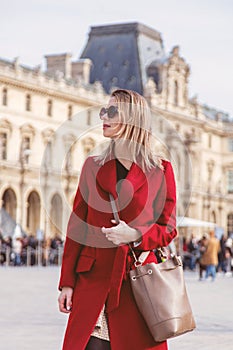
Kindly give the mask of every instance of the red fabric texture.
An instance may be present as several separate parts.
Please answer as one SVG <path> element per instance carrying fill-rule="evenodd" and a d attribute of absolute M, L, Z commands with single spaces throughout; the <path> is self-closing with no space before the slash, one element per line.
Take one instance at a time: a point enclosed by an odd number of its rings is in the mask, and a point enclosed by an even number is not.
<path fill-rule="evenodd" d="M 167 245 L 176 235 L 176 192 L 173 171 L 170 162 L 163 161 L 164 170 L 154 168 L 144 174 L 139 166 L 133 163 L 126 178 L 122 183 L 119 196 L 116 191 L 116 167 L 115 160 L 111 160 L 100 166 L 93 157 L 89 157 L 83 167 L 74 203 L 73 210 L 69 220 L 63 258 L 59 288 L 66 286 L 74 288 L 72 311 L 69 317 L 63 346 L 63 350 L 84 350 L 104 303 L 106 307 L 109 325 L 109 330 L 112 350 L 148 350 L 152 349 L 167 350 L 167 343 L 155 343 L 146 326 L 136 306 L 130 285 L 127 270 L 133 261 L 127 245 L 117 247 L 108 241 L 102 232 L 101 227 L 111 227 L 113 216 L 111 206 L 109 202 L 109 192 L 113 195 L 118 206 L 120 219 L 142 232 L 142 243 L 134 249 L 139 253 L 145 250 L 150 250 Z M 155 254 L 151 252 L 146 262 L 156 261 Z"/>

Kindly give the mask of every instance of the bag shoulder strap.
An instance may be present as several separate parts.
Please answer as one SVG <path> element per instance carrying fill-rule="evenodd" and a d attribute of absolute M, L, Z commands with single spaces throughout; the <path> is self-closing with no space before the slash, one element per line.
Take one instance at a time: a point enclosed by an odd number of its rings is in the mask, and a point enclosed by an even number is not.
<path fill-rule="evenodd" d="M 109 192 L 110 203 L 111 205 L 114 218 L 114 219 L 118 224 L 120 220 L 118 212 L 116 205 L 115 199 L 114 198 L 112 194 L 110 193 Z"/>
<path fill-rule="evenodd" d="M 134 258 L 135 262 L 136 265 L 140 265 L 144 263 L 149 255 L 150 253 L 150 251 L 146 251 L 142 252 L 138 258 L 137 258 L 135 253 L 130 243 L 128 243 L 130 249 Z M 110 203 L 111 205 L 114 218 L 114 219 L 118 224 L 120 220 L 116 204 L 115 200 L 112 194 L 110 193 L 109 192 Z"/>
<path fill-rule="evenodd" d="M 138 261 L 142 264 L 145 262 L 150 253 L 150 251 L 143 251 L 138 258 Z"/>

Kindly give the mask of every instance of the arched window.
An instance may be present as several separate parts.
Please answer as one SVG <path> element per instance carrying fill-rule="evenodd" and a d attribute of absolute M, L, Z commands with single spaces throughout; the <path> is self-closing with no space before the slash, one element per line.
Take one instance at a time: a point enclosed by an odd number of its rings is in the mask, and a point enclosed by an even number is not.
<path fill-rule="evenodd" d="M 2 199 L 3 203 L 3 207 L 8 213 L 10 215 L 12 219 L 16 221 L 16 217 L 17 201 L 15 193 L 11 188 L 8 188 L 4 193 Z"/>
<path fill-rule="evenodd" d="M 2 92 L 2 104 L 3 106 L 7 106 L 8 102 L 8 91 L 5 87 Z"/>
<path fill-rule="evenodd" d="M 53 104 L 52 100 L 48 100 L 47 109 L 47 115 L 51 117 L 53 112 Z"/>
<path fill-rule="evenodd" d="M 36 191 L 32 191 L 28 197 L 27 204 L 27 230 L 34 235 L 36 234 L 37 229 L 41 228 L 40 227 L 40 221 L 41 203 L 40 198 L 37 192 Z"/>
<path fill-rule="evenodd" d="M 31 111 L 31 96 L 32 95 L 28 94 L 26 96 L 26 111 Z"/>

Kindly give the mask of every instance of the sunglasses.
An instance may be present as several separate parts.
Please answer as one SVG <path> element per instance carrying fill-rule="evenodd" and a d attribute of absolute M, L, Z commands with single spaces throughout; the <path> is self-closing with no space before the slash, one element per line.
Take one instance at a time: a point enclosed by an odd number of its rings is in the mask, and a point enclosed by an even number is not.
<path fill-rule="evenodd" d="M 107 113 L 108 117 L 109 118 L 113 118 L 117 113 L 118 115 L 118 107 L 114 106 L 110 106 L 109 108 L 104 108 L 106 107 L 101 108 L 100 113 L 99 111 L 99 116 L 101 117 Z"/>

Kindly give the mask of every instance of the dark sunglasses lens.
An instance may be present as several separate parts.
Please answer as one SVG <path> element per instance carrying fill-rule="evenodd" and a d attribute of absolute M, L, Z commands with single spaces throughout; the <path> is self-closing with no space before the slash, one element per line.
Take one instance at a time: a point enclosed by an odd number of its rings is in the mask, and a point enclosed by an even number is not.
<path fill-rule="evenodd" d="M 100 116 L 104 116 L 102 115 L 106 114 L 107 111 L 106 108 L 103 107 L 103 109 L 102 107 L 99 113 Z"/>
<path fill-rule="evenodd" d="M 113 118 L 118 112 L 118 111 L 117 107 L 113 106 L 110 106 L 108 109 L 108 116 L 109 118 Z"/>

